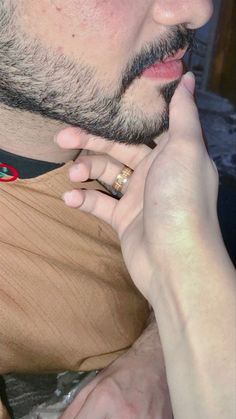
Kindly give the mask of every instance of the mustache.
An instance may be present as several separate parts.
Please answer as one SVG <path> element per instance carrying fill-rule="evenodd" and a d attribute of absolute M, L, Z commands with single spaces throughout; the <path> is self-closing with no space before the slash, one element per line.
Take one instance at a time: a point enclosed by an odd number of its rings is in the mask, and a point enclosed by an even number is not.
<path fill-rule="evenodd" d="M 193 48 L 195 37 L 195 31 L 185 28 L 181 24 L 179 26 L 172 28 L 171 32 L 163 39 L 158 39 L 157 41 L 153 41 L 151 44 L 144 46 L 140 53 L 129 62 L 127 67 L 123 74 L 122 81 L 122 94 L 124 93 L 134 80 L 138 77 L 140 77 L 144 70 L 155 64 L 156 62 L 160 62 L 164 60 L 167 56 L 172 56 L 180 49 L 185 49 L 190 50 Z"/>

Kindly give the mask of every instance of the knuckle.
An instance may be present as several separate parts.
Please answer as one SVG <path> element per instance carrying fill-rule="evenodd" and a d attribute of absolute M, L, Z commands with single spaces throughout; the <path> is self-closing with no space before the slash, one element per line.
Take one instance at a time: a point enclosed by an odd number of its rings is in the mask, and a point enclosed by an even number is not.
<path fill-rule="evenodd" d="M 171 141 L 168 148 L 170 153 L 174 154 L 175 155 L 191 155 L 196 153 L 196 148 L 194 143 L 193 142 L 191 137 L 186 134 L 181 136 L 177 134 L 173 137 L 174 141 Z"/>
<path fill-rule="evenodd" d="M 113 167 L 110 160 L 107 158 L 104 163 L 104 165 L 101 172 L 100 177 L 102 177 L 106 176 L 106 173 L 112 172 L 112 169 Z"/>

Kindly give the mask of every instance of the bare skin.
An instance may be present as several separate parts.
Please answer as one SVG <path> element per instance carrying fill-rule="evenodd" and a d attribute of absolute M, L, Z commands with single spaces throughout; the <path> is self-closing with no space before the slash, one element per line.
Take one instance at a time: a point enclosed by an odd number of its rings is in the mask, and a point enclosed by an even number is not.
<path fill-rule="evenodd" d="M 19 38 L 13 62 L 17 62 L 20 47 L 25 47 L 25 41 L 29 42 L 32 49 L 33 40 L 39 42 L 44 51 L 49 48 L 48 56 L 64 57 L 73 60 L 79 76 L 82 63 L 95 71 L 94 81 L 106 94 L 114 93 L 119 85 L 121 74 L 132 57 L 140 52 L 144 46 L 166 36 L 171 27 L 188 22 L 187 27 L 193 29 L 202 26 L 209 18 L 212 12 L 212 0 L 180 0 L 176 1 L 150 0 L 131 0 L 118 2 L 114 0 L 101 1 L 93 0 L 84 1 L 80 0 L 12 0 L 4 0 L 7 10 L 10 4 L 17 5 L 16 10 L 13 16 L 14 28 Z M 23 113 L 17 109 L 7 109 L 0 104 L 0 147 L 7 151 L 24 156 L 59 163 L 75 157 L 76 152 L 61 150 L 53 143 L 53 137 L 66 125 L 62 122 L 57 123 L 52 119 L 46 119 L 36 114 L 27 112 Z M 158 117 L 164 108 L 164 103 L 159 90 L 167 81 L 151 81 L 142 77 L 132 84 L 125 95 L 125 100 L 128 109 L 133 105 L 137 111 L 145 109 L 145 118 Z M 46 83 L 49 76 L 47 73 L 48 65 L 37 73 L 37 69 L 42 60 L 37 60 L 33 54 L 30 70 L 35 72 L 34 77 L 30 75 L 25 80 L 23 76 L 29 68 L 28 62 L 23 63 L 24 67 L 19 68 L 16 80 L 18 84 L 24 81 L 24 85 L 28 86 L 30 94 L 33 88 L 38 96 L 39 84 L 42 92 L 46 89 Z M 57 76 L 59 81 L 54 88 L 62 91 L 61 101 L 66 98 L 76 109 L 76 104 L 82 100 L 86 101 L 86 89 L 82 91 L 81 96 L 71 96 L 72 83 L 76 73 L 67 78 L 67 80 L 62 68 Z M 12 78 L 7 81 L 11 84 L 15 80 L 8 67 L 5 72 Z M 0 36 L 7 41 L 7 30 Z M 13 33 L 13 24 L 9 24 L 9 32 Z M 24 49 L 21 54 L 24 58 Z M 36 79 L 38 84 L 33 85 Z"/>
<path fill-rule="evenodd" d="M 178 419 L 208 419 L 217 418 L 234 419 L 236 414 L 235 395 L 236 373 L 236 303 L 235 294 L 236 290 L 235 271 L 224 246 L 219 227 L 216 209 L 218 182 L 217 169 L 207 154 L 196 107 L 193 99 L 194 81 L 191 75 L 186 75 L 177 89 L 170 106 L 170 131 L 159 140 L 156 148 L 151 152 L 146 148 L 131 147 L 127 149 L 120 145 L 109 146 L 104 139 L 99 140 L 71 130 L 67 133 L 67 143 L 62 132 L 57 139 L 60 146 L 82 145 L 90 151 L 107 153 L 101 156 L 94 155 L 78 158 L 70 175 L 72 180 L 84 180 L 88 178 L 97 178 L 109 184 L 113 182 L 124 163 L 135 170 L 124 195 L 120 201 L 96 191 L 74 190 L 63 195 L 67 205 L 95 215 L 111 224 L 120 237 L 124 259 L 135 284 L 153 306 L 160 333 L 174 417 Z M 89 396 L 81 407 L 80 394 L 62 418 L 90 419 L 92 410 L 96 410 L 96 419 L 105 419 L 106 406 L 102 402 L 98 404 Z M 111 417 L 115 419 L 120 416 L 113 411 Z M 71 145 L 68 140 L 70 134 Z"/>
<path fill-rule="evenodd" d="M 183 25 L 188 29 L 195 29 L 205 24 L 212 14 L 212 0 L 171 0 L 167 2 L 162 0 L 128 0 L 124 1 L 110 0 L 103 1 L 91 0 L 86 1 L 78 0 L 5 0 L 1 4 L 17 6 L 14 16 L 14 28 L 19 39 L 13 60 L 14 65 L 21 63 L 25 67 L 19 67 L 16 77 L 9 71 L 13 66 L 5 69 L 10 86 L 16 81 L 19 89 L 19 97 L 23 98 L 22 91 L 26 88 L 28 95 L 33 92 L 39 103 L 47 100 L 50 108 L 50 96 L 43 93 L 53 84 L 55 90 L 59 92 L 59 112 L 66 102 L 73 106 L 74 111 L 82 102 L 90 105 L 89 86 L 94 93 L 94 85 L 100 87 L 104 95 L 114 95 L 120 86 L 121 75 L 132 57 L 140 53 L 143 47 L 166 37 L 175 26 Z M 67 126 L 69 121 L 57 121 L 53 118 L 47 118 L 31 109 L 31 112 L 2 104 L 0 106 L 0 148 L 19 155 L 57 163 L 65 162 L 75 158 L 79 152 L 77 147 L 70 149 L 61 149 L 54 143 L 53 138 L 62 128 Z M 169 80 L 150 80 L 140 77 L 135 79 L 125 94 L 122 102 L 124 114 L 129 116 L 124 124 L 125 126 L 130 119 L 131 108 L 135 110 L 139 122 L 140 111 L 147 122 L 160 119 L 166 105 L 160 93 L 161 89 Z M 93 79 L 89 85 L 81 83 L 84 89 L 80 90 L 80 95 L 76 95 L 76 78 L 80 83 L 81 64 L 94 70 Z M 54 56 L 57 60 L 63 57 L 74 62 L 76 68 L 71 77 L 65 75 L 67 69 L 57 65 L 49 69 L 48 61 Z M 48 55 L 42 60 L 41 55 L 33 54 L 29 64 L 24 48 L 26 41 L 28 50 L 35 40 L 40 44 L 43 52 L 47 51 Z M 163 381 L 163 361 L 158 352 L 159 366 L 154 370 L 156 382 Z M 130 360 L 131 350 L 123 360 L 124 366 L 129 372 L 130 378 L 134 377 L 134 367 Z M 147 386 L 145 391 L 152 396 L 155 387 L 149 376 L 145 376 Z M 160 406 L 169 400 L 162 388 L 166 389 L 166 383 L 160 385 Z M 140 337 L 139 346 L 143 359 L 140 363 L 146 364 L 150 358 L 146 352 L 141 350 L 142 337 Z M 158 335 L 153 331 L 156 337 L 153 341 L 153 347 L 159 347 Z M 59 66 L 57 77 L 48 79 Z M 86 117 L 90 116 L 91 110 L 87 105 Z M 1 36 L 1 42 L 8 34 L 7 30 Z M 168 418 L 169 412 L 164 413 L 162 419 Z M 13 33 L 13 26 L 9 26 L 9 33 Z M 121 386 L 122 394 L 126 393 L 125 388 Z M 143 335 L 143 347 L 147 344 Z M 40 65 L 46 62 L 46 66 L 41 69 Z M 22 55 L 20 60 L 18 54 L 21 49 Z M 143 377 L 143 372 L 139 369 L 139 374 Z M 81 106 L 81 113 L 86 107 Z M 4 62 L 1 56 L 0 65 Z M 136 418 L 141 417 L 137 413 Z M 27 75 L 29 68 L 31 72 Z"/>
<path fill-rule="evenodd" d="M 154 315 L 151 315 L 148 326 L 143 334 L 127 353 L 101 372 L 95 379 L 82 390 L 63 418 L 71 419 L 75 417 L 90 419 L 93 417 L 99 418 L 105 418 L 109 411 L 110 418 L 134 419 L 138 418 L 153 419 L 172 419 L 172 411 L 164 364 L 163 353 L 155 320 Z"/>

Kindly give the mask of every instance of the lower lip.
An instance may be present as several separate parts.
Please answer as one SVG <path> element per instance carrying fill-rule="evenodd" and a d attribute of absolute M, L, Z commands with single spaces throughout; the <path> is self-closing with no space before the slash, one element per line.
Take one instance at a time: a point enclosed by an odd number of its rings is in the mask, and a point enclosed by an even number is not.
<path fill-rule="evenodd" d="M 152 79 L 176 79 L 180 78 L 183 74 L 183 64 L 181 60 L 175 60 L 171 61 L 168 61 L 161 63 L 154 64 L 154 65 L 145 70 L 142 74 L 144 77 Z"/>

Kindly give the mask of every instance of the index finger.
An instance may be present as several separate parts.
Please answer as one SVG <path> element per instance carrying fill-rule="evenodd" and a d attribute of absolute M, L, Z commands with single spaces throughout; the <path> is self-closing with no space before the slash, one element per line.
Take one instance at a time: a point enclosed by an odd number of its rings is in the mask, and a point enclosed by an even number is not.
<path fill-rule="evenodd" d="M 190 72 L 187 72 L 182 78 L 180 83 L 175 92 L 170 104 L 170 120 L 169 131 L 172 141 L 176 141 L 186 139 L 191 142 L 195 142 L 201 138 L 202 140 L 202 144 L 205 146 L 203 139 L 201 126 L 198 112 L 196 104 L 194 99 L 195 81 L 194 75 Z"/>
<path fill-rule="evenodd" d="M 106 154 L 110 156 L 133 169 L 151 152 L 151 148 L 143 144 L 139 145 L 128 145 L 123 143 L 119 143 L 114 141 L 107 140 L 103 138 L 94 136 L 83 131 L 78 128 L 72 127 L 62 130 L 57 136 L 56 141 L 59 146 L 63 148 L 70 149 L 84 149 L 89 150 L 95 153 L 101 153 Z"/>

